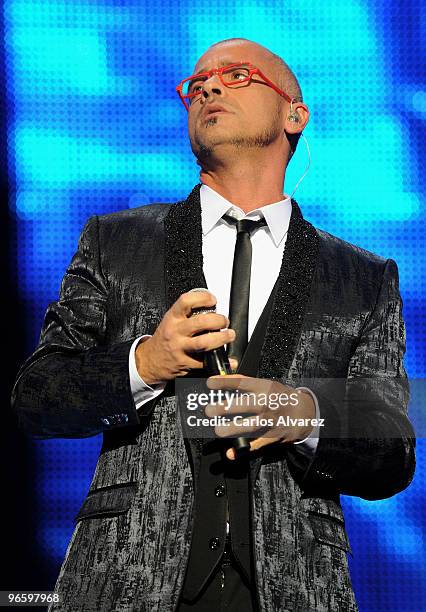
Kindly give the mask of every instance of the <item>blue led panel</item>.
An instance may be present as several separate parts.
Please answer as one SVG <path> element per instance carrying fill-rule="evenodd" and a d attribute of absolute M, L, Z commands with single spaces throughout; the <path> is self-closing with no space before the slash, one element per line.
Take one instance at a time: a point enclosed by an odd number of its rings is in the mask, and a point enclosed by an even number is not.
<path fill-rule="evenodd" d="M 190 73 L 198 56 L 213 42 L 240 35 L 264 44 L 287 61 L 298 76 L 312 115 L 305 133 L 311 149 L 312 166 L 295 194 L 306 217 L 317 226 L 398 262 L 408 341 L 406 367 L 412 380 L 425 378 L 426 325 L 424 316 L 426 253 L 424 209 L 425 165 L 421 164 L 426 118 L 426 89 L 424 70 L 426 23 L 420 2 L 385 2 L 381 0 L 330 0 L 326 3 L 303 0 L 296 2 L 237 0 L 160 2 L 97 0 L 4 0 L 4 11 L 7 77 L 9 170 L 11 189 L 10 209 L 18 221 L 17 243 L 20 295 L 27 311 L 27 352 L 34 350 L 46 305 L 57 298 L 61 278 L 76 248 L 78 237 L 87 217 L 155 201 L 174 201 L 188 194 L 199 175 L 186 137 L 186 114 L 175 93 L 175 84 Z M 418 473 L 409 489 L 396 497 L 376 503 L 352 498 L 343 499 L 354 556 L 350 561 L 355 590 L 362 612 L 421 610 L 418 603 L 426 601 L 424 524 L 425 520 L 425 441 L 418 441 Z M 97 460 L 101 438 L 79 440 L 50 440 L 36 443 L 38 481 L 34 483 L 38 516 L 37 546 L 52 563 L 52 573 L 56 576 L 74 526 L 72 521 L 86 493 Z M 286 177 L 285 191 L 290 194 L 307 165 L 307 150 L 302 140 Z"/>

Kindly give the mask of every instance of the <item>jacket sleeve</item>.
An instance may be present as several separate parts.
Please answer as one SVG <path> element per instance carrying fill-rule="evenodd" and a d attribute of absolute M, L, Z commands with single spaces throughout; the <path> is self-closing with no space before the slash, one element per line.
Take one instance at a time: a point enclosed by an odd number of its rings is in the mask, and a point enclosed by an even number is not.
<path fill-rule="evenodd" d="M 120 427 L 139 424 L 139 419 L 131 391 L 129 376 L 129 352 L 134 339 L 114 344 L 106 344 L 108 285 L 102 271 L 100 260 L 98 217 L 94 216 L 87 221 L 79 240 L 78 249 L 69 266 L 62 281 L 59 300 L 50 304 L 46 312 L 37 349 L 20 368 L 12 393 L 12 407 L 17 416 L 19 425 L 26 433 L 35 438 L 64 437 L 68 438 L 93 436 L 112 427 Z"/>
<path fill-rule="evenodd" d="M 310 459 L 296 454 L 292 449 L 288 449 L 288 455 L 296 477 L 303 489 L 328 490 L 372 500 L 392 496 L 407 487 L 413 478 L 415 467 L 415 435 L 407 414 L 409 387 L 403 361 L 405 350 L 405 329 L 402 313 L 402 302 L 399 290 L 397 263 L 390 259 L 386 261 L 381 284 L 373 310 L 366 322 L 358 343 L 351 357 L 346 381 L 334 381 L 315 389 L 324 426 L 320 428 L 320 437 L 314 457 Z"/>

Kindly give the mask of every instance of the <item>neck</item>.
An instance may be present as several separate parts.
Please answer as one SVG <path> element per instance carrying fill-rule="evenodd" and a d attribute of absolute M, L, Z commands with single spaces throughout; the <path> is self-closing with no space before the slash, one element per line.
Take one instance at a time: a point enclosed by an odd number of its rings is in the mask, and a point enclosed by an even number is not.
<path fill-rule="evenodd" d="M 285 175 L 285 164 L 282 160 L 282 156 L 274 156 L 272 150 L 265 155 L 266 150 L 262 149 L 259 154 L 254 153 L 243 155 L 243 151 L 235 151 L 225 159 L 210 158 L 208 164 L 203 164 L 200 174 L 200 179 L 202 183 L 210 187 L 226 199 L 240 208 L 246 213 L 263 206 L 277 202 L 284 199 L 283 190 Z"/>

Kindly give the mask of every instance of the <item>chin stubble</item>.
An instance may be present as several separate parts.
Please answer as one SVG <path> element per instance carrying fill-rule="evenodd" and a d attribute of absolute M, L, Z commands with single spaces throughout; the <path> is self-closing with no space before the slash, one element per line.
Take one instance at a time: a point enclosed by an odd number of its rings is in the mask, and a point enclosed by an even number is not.
<path fill-rule="evenodd" d="M 221 144 L 229 144 L 233 146 L 238 150 L 257 148 L 264 148 L 270 145 L 280 135 L 279 120 L 280 116 L 277 108 L 277 112 L 269 127 L 265 129 L 261 132 L 253 136 L 241 135 L 227 138 L 223 137 L 219 142 L 209 143 L 201 142 L 197 134 L 195 138 L 195 142 L 198 148 L 196 156 L 200 161 L 207 158 L 211 157 L 215 147 Z M 217 117 L 213 117 L 206 122 L 206 127 L 214 126 L 217 122 Z"/>

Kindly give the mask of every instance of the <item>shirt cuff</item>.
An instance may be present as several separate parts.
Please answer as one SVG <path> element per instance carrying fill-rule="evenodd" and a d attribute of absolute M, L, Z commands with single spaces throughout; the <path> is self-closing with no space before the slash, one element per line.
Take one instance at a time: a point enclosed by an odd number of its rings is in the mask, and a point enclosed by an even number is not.
<path fill-rule="evenodd" d="M 310 457 L 312 457 L 316 450 L 318 444 L 319 438 L 319 426 L 315 426 L 307 438 L 293 443 L 295 447 L 297 445 L 297 450 Z M 320 415 L 318 401 L 316 396 L 309 388 L 305 387 L 299 387 L 295 390 L 304 391 L 309 393 L 314 401 L 316 414 L 315 413 L 315 418 L 319 423 Z"/>
<path fill-rule="evenodd" d="M 151 336 L 149 335 L 144 335 L 135 339 L 135 340 L 131 346 L 129 354 L 129 370 L 130 386 L 136 409 L 140 408 L 144 404 L 161 394 L 166 386 L 167 382 L 158 383 L 151 386 L 146 383 L 139 374 L 136 366 L 135 353 L 136 348 L 140 341 Z"/>

